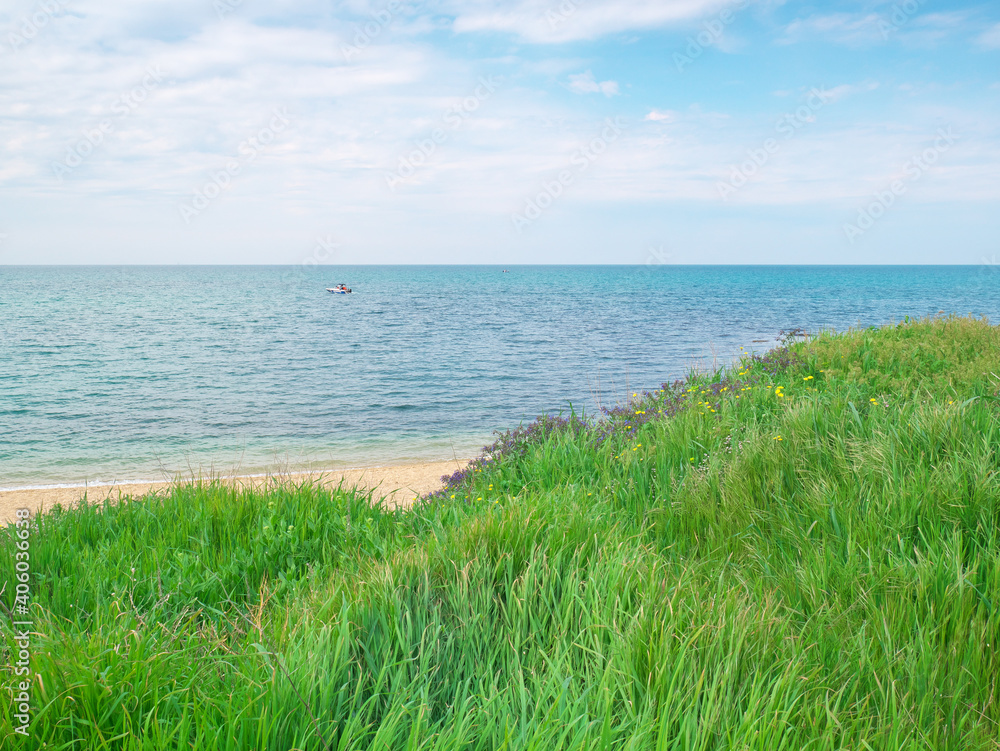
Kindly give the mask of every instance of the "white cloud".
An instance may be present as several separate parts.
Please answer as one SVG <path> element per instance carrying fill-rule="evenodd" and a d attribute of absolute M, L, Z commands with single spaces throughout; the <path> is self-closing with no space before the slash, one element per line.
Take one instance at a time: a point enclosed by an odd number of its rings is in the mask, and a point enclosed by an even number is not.
<path fill-rule="evenodd" d="M 601 82 L 597 82 L 592 72 L 588 70 L 584 73 L 569 76 L 570 88 L 574 92 L 583 94 L 592 93 L 601 93 L 609 97 L 619 94 L 619 87 L 617 82 L 609 80 Z"/>
<path fill-rule="evenodd" d="M 786 44 L 822 39 L 854 47 L 878 45 L 897 38 L 912 46 L 931 48 L 969 28 L 969 14 L 961 11 L 916 14 L 916 10 L 907 13 L 900 4 L 894 4 L 891 9 L 880 13 L 835 13 L 814 15 L 793 21 L 784 28 L 784 35 L 778 42 Z"/>
<path fill-rule="evenodd" d="M 510 33 L 532 43 L 555 43 L 593 39 L 609 34 L 655 28 L 699 18 L 727 5 L 732 5 L 733 0 L 516 0 L 499 3 L 495 0 L 451 0 L 443 4 L 455 13 L 454 30 L 460 33 L 488 31 Z"/>
<path fill-rule="evenodd" d="M 883 41 L 883 36 L 879 25 L 883 18 L 875 13 L 863 14 L 835 13 L 837 14 L 816 15 L 803 19 L 797 19 L 784 27 L 784 36 L 779 41 L 785 44 L 795 43 L 815 38 L 824 38 L 852 46 L 859 46 Z"/>
<path fill-rule="evenodd" d="M 879 83 L 874 81 L 868 81 L 861 84 L 843 84 L 827 89 L 824 87 L 819 87 L 824 99 L 829 102 L 836 102 L 842 99 L 860 92 L 866 92 L 873 91 L 879 88 Z"/>
<path fill-rule="evenodd" d="M 665 111 L 653 109 L 645 116 L 644 120 L 654 122 L 663 122 L 667 123 L 672 122 L 676 119 L 676 113 L 669 111 Z"/>
<path fill-rule="evenodd" d="M 527 195 L 568 165 L 605 128 L 591 101 L 550 94 L 552 88 L 611 97 L 620 92 L 617 81 L 597 81 L 594 50 L 549 48 L 535 59 L 509 44 L 488 60 L 468 53 L 474 39 L 461 37 L 457 47 L 423 35 L 454 0 L 440 0 L 421 16 L 408 5 L 384 23 L 368 26 L 386 0 L 356 0 L 346 17 L 319 0 L 246 0 L 220 21 L 208 0 L 177 0 L 183 19 L 172 20 L 172 5 L 162 1 L 74 0 L 74 15 L 57 16 L 17 53 L 0 55 L 0 182 L 0 206 L 6 207 L 4 258 L 32 259 L 21 239 L 26 232 L 63 238 L 36 246 L 51 259 L 86 261 L 84 244 L 120 243 L 124 260 L 171 260 L 170 253 L 190 253 L 190 260 L 241 260 L 232 237 L 259 244 L 262 259 L 298 262 L 295 256 L 278 257 L 299 236 L 307 252 L 314 233 L 337 233 L 348 247 L 368 248 L 371 232 L 385 240 L 386 260 L 414 260 L 398 248 L 481 238 L 484 220 L 502 229 Z M 631 121 L 622 134 L 569 189 L 542 225 L 557 233 L 560 212 L 660 200 L 719 202 L 714 185 L 732 161 L 742 160 L 774 124 L 741 112 L 700 111 L 681 82 L 647 101 L 663 106 L 644 109 L 623 97 L 604 102 Z M 898 123 L 952 121 L 954 116 L 916 111 L 915 105 L 892 115 L 897 124 L 861 133 L 821 117 L 801 131 L 735 200 L 774 204 L 823 203 L 876 187 L 919 146 L 925 131 L 909 132 Z M 647 28 L 718 5 L 706 2 L 646 3 L 581 2 L 563 22 L 550 29 L 545 14 L 566 4 L 517 0 L 510 6 L 471 0 L 451 14 L 470 29 L 488 8 L 501 19 L 492 28 L 535 40 L 585 39 L 622 28 Z M 1000 163 L 997 133 L 964 128 L 963 142 L 977 158 L 960 164 L 951 154 L 921 185 L 922 198 L 995 196 L 990 178 Z M 178 220 L 177 205 L 224 167 L 282 106 L 290 122 L 190 226 Z M 106 118 L 115 127 L 72 174 L 59 183 L 51 167 Z M 438 128 L 447 130 L 415 175 L 393 192 L 384 180 Z M 444 115 L 473 96 L 481 74 L 504 74 L 507 82 L 452 129 Z M 124 116 L 114 114 L 115 103 L 139 87 L 150 65 L 162 68 L 164 79 Z M 865 92 L 878 84 L 864 81 L 828 89 L 830 101 Z M 545 24 L 546 33 L 510 21 L 507 15 L 528 9 Z M 342 51 L 367 27 L 377 33 L 348 57 Z M 160 256 L 126 255 L 157 241 Z M 838 34 L 851 23 L 813 24 Z M 457 215 L 470 216 L 466 229 L 451 231 Z M 977 116 L 988 104 L 970 100 L 969 111 Z M 876 116 L 853 108 L 851 116 L 864 121 Z"/>
<path fill-rule="evenodd" d="M 989 49 L 1000 49 L 1000 23 L 993 26 L 978 37 L 978 41 L 980 45 Z"/>

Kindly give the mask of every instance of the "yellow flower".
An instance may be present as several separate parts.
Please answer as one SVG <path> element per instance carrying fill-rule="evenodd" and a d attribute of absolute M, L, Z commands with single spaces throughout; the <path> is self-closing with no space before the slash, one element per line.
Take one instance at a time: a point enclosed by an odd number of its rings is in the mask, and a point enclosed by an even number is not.
<path fill-rule="evenodd" d="M 780 435 L 774 437 L 773 440 L 780 441 L 784 440 L 783 439 Z"/>
<path fill-rule="evenodd" d="M 811 376 L 804 377 L 803 380 L 806 381 L 814 379 L 814 377 L 810 375 Z"/>

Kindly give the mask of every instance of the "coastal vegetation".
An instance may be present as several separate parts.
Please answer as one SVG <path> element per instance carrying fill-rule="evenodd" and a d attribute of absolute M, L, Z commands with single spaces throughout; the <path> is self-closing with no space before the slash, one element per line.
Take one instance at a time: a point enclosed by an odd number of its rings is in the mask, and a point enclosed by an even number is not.
<path fill-rule="evenodd" d="M 385 509 L 363 494 L 308 485 L 255 491 L 210 484 L 180 486 L 167 494 L 39 514 L 30 527 L 32 719 L 27 749 L 677 749 L 694 750 L 998 749 L 1000 718 L 1000 329 L 973 318 L 943 317 L 789 341 L 775 350 L 641 394 L 596 419 L 578 415 L 546 418 L 505 434 L 439 492 L 404 510 Z M 13 527 L 0 532 L 0 581 L 15 581 Z M 0 734 L 15 739 L 12 695 L 0 703 Z M 18 648 L 7 629 L 5 666 Z M 9 587 L 0 602 L 15 607 Z"/>

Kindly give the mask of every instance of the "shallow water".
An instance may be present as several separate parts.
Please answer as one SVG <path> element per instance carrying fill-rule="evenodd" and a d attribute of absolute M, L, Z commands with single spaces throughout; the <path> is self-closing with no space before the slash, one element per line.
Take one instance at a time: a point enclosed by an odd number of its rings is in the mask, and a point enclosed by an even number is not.
<path fill-rule="evenodd" d="M 496 429 L 510 427 L 546 411 L 595 409 L 685 374 L 692 367 L 728 363 L 743 348 L 767 349 L 780 329 L 868 326 L 946 311 L 1000 317 L 1000 273 L 992 267 L 566 267 L 468 267 L 356 266 L 334 267 L 0 267 L 0 487 L 167 477 L 195 470 L 224 472 L 314 466 L 343 466 L 472 455 Z M 352 295 L 330 295 L 324 288 L 344 280 L 355 290 Z"/>

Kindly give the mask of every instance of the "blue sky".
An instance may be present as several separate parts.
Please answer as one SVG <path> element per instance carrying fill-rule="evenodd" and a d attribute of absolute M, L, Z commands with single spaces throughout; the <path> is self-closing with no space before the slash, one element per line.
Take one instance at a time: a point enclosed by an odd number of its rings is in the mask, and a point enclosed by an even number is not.
<path fill-rule="evenodd" d="M 316 0 L 10 0 L 0 15 L 0 263 L 997 263 L 1000 222 L 1000 8 L 995 3 L 660 0 L 473 0 L 320 2 Z"/>

